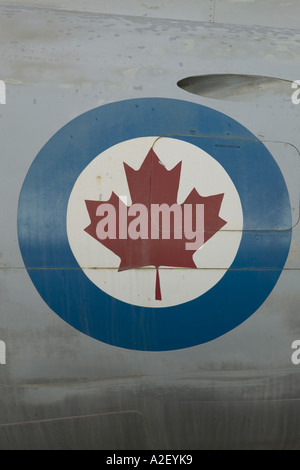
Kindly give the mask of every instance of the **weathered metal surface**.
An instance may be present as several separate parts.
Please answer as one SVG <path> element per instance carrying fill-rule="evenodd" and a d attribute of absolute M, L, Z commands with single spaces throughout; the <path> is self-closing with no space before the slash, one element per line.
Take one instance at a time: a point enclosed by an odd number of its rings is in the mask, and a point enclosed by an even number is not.
<path fill-rule="evenodd" d="M 214 6 L 214 20 L 239 24 L 212 24 L 211 2 L 201 2 L 201 16 L 189 18 L 198 21 L 180 21 L 182 3 L 160 2 L 128 2 L 126 13 L 120 3 L 101 3 L 107 10 L 98 12 L 91 3 L 87 12 L 87 2 L 72 5 L 81 12 L 68 11 L 70 3 L 59 4 L 60 11 L 49 8 L 35 8 L 38 2 L 28 2 L 29 8 L 12 3 L 1 6 L 0 27 L 1 75 L 7 86 L 7 103 L 0 106 L 1 189 L 0 210 L 2 219 L 0 245 L 0 338 L 6 344 L 6 365 L 0 365 L 0 448 L 109 448 L 228 449 L 299 449 L 299 370 L 291 361 L 291 343 L 300 337 L 299 302 L 300 237 L 299 230 L 299 108 L 290 101 L 265 103 L 259 100 L 244 102 L 213 100 L 188 94 L 176 85 L 179 80 L 189 76 L 222 73 L 270 76 L 292 81 L 299 79 L 300 34 L 296 29 L 298 18 L 296 1 L 282 15 L 268 16 L 267 2 L 260 2 L 259 8 L 252 2 L 225 2 L 217 0 Z M 157 96 L 191 101 L 225 113 L 245 126 L 268 147 L 284 175 L 291 199 L 292 213 L 292 243 L 289 257 L 279 281 L 270 296 L 253 316 L 236 329 L 212 342 L 183 350 L 153 353 L 127 350 L 104 344 L 78 332 L 53 313 L 35 290 L 25 268 L 19 249 L 16 224 L 19 194 L 29 168 L 40 149 L 67 122 L 90 109 L 119 100 Z M 183 10 L 189 15 L 187 1 Z M 279 10 L 282 2 L 274 2 Z"/>
<path fill-rule="evenodd" d="M 184 2 L 181 0 L 128 0 L 124 1 L 120 0 L 91 0 L 84 2 L 81 0 L 65 0 L 62 2 L 58 0 L 52 0 L 46 4 L 38 0 L 27 0 L 25 6 L 30 7 L 57 9 L 64 11 L 73 11 L 103 14 L 123 15 L 134 17 L 139 16 L 143 17 L 172 19 L 184 21 L 188 21 L 209 22 L 223 24 L 255 25 L 286 28 L 299 28 L 299 23 L 300 7 L 297 0 L 286 2 L 282 0 L 241 0 L 185 0 Z M 20 0 L 10 0 L 10 3 L 2 2 L 2 4 L 15 5 L 20 6 Z"/>

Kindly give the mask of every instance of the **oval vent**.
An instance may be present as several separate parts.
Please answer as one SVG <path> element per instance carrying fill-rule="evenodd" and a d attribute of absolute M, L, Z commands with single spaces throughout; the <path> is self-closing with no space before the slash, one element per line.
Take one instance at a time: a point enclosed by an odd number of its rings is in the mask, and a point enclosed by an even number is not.
<path fill-rule="evenodd" d="M 186 91 L 203 97 L 226 101 L 249 102 L 259 102 L 257 101 L 272 102 L 287 101 L 291 100 L 293 91 L 291 87 L 292 82 L 287 80 L 264 76 L 252 75 L 226 74 L 211 74 L 209 75 L 192 76 L 180 80 L 177 84 L 180 88 Z"/>

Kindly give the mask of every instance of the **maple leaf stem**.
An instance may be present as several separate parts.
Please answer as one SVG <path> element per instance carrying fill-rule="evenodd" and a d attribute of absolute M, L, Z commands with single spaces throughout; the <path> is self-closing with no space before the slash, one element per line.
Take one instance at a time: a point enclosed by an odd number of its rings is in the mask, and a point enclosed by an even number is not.
<path fill-rule="evenodd" d="M 159 301 L 163 300 L 162 299 L 161 290 L 160 282 L 159 269 L 157 266 L 156 271 L 156 292 L 155 299 Z"/>

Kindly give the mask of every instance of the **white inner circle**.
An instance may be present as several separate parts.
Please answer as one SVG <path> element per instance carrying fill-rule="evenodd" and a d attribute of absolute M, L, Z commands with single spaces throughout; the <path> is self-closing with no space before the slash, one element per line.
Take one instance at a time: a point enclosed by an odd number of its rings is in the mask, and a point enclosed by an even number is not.
<path fill-rule="evenodd" d="M 243 214 L 239 195 L 230 177 L 221 165 L 207 153 L 194 145 L 174 138 L 142 137 L 122 142 L 108 149 L 95 158 L 84 170 L 77 179 L 70 196 L 67 214 L 67 233 L 71 249 L 78 263 L 88 278 L 104 292 L 124 302 L 139 306 L 160 308 L 178 305 L 194 299 L 204 294 L 220 281 L 234 261 L 241 241 L 243 226 Z M 84 231 L 91 223 L 85 200 L 108 201 L 113 191 L 120 198 L 127 197 L 128 205 L 131 205 L 131 198 L 123 163 L 127 163 L 131 167 L 136 170 L 140 168 L 151 147 L 167 170 L 171 170 L 181 161 L 182 167 L 177 203 L 182 205 L 194 188 L 204 197 L 225 193 L 219 216 L 228 223 L 200 248 L 192 257 L 198 269 L 159 267 L 162 301 L 155 300 L 156 270 L 154 266 L 118 272 L 120 264 L 120 258 Z"/>

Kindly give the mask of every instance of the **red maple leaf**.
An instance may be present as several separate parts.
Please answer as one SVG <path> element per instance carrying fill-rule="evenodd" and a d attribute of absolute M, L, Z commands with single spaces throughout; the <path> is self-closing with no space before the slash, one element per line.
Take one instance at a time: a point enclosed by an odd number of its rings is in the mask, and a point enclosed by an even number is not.
<path fill-rule="evenodd" d="M 85 231 L 94 238 L 122 259 L 118 271 L 151 266 L 156 267 L 156 300 L 162 300 L 159 273 L 159 266 L 172 267 L 197 268 L 193 260 L 194 253 L 224 226 L 227 222 L 220 218 L 219 214 L 224 194 L 202 197 L 194 188 L 183 204 L 179 205 L 177 201 L 182 162 L 169 171 L 163 166 L 152 147 L 139 170 L 135 170 L 124 163 L 125 171 L 132 201 L 132 205 L 128 207 L 113 191 L 109 201 L 85 201 L 91 222 Z M 197 216 L 199 207 L 203 207 L 202 218 L 202 227 L 197 226 Z M 169 217 L 164 226 L 162 211 L 163 207 Z M 198 231 L 202 229 L 202 237 Z M 157 217 L 154 221 L 154 212 Z"/>

